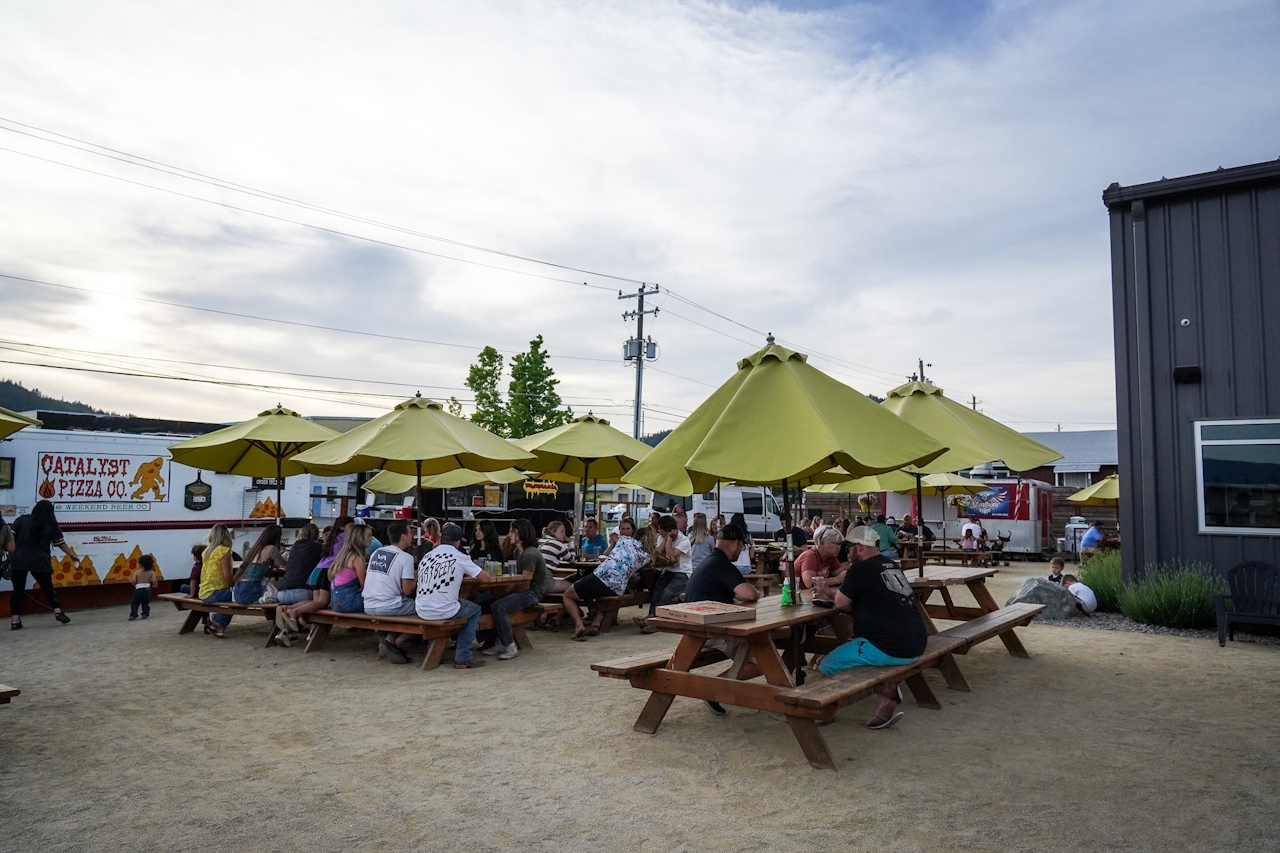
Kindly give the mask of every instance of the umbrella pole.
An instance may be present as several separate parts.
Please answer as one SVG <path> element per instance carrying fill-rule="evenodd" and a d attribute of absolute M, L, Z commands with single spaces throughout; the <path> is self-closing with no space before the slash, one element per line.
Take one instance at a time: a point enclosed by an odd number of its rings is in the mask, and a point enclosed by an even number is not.
<path fill-rule="evenodd" d="M 791 631 L 790 646 L 791 661 L 795 684 L 799 686 L 804 684 L 804 660 L 801 644 L 799 626 L 793 626 Z M 790 585 L 793 601 L 795 605 L 801 604 L 800 593 L 796 577 L 795 565 L 792 559 L 793 551 L 792 539 L 790 535 L 785 537 L 784 547 L 785 561 L 789 568 L 790 578 L 784 581 Z M 782 479 L 783 509 L 785 517 L 790 517 L 790 505 L 787 479 Z"/>
<path fill-rule="evenodd" d="M 917 511 L 916 515 L 917 531 L 917 544 L 920 562 L 919 567 L 919 577 L 923 578 L 923 568 L 925 560 L 924 555 L 924 539 L 923 532 L 924 526 L 923 511 L 922 474 L 916 472 L 915 476 L 916 482 Z"/>
<path fill-rule="evenodd" d="M 415 482 L 415 492 L 416 496 L 415 505 L 415 513 L 418 523 L 418 530 L 417 534 L 418 542 L 420 545 L 422 533 L 423 511 L 423 495 L 421 481 L 421 476 L 422 460 L 415 460 L 416 475 Z"/>
<path fill-rule="evenodd" d="M 276 521 L 277 525 L 283 525 L 282 496 L 282 470 L 283 452 L 278 450 L 276 454 L 277 472 L 276 480 L 277 484 Z"/>

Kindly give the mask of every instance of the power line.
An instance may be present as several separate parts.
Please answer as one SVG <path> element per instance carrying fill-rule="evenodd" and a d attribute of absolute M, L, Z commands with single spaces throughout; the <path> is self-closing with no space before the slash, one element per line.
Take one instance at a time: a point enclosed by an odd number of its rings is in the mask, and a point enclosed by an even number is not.
<path fill-rule="evenodd" d="M 413 343 L 456 348 L 478 351 L 481 347 L 474 344 L 463 344 L 334 327 L 266 316 L 223 310 L 128 294 L 110 293 L 93 289 L 41 280 L 0 272 L 2 278 L 43 286 L 75 291 L 101 296 L 124 299 L 233 317 L 318 330 Z M 600 362 L 615 364 L 616 360 L 593 357 L 558 355 L 548 355 L 553 358 Z M 515 350 L 497 350 L 505 354 L 516 354 L 520 352 Z"/>
<path fill-rule="evenodd" d="M 548 261 L 414 230 L 259 189 L 180 167 L 0 116 L 1 121 L 77 143 L 73 145 L 0 125 L 0 129 L 41 141 L 60 145 L 79 151 L 191 180 L 269 200 L 328 214 L 352 221 L 368 224 L 435 241 L 522 261 L 614 280 L 640 284 L 639 280 Z M 102 150 L 96 151 L 78 146 L 86 145 Z M 107 151 L 123 156 L 111 156 L 100 152 Z"/>
<path fill-rule="evenodd" d="M 126 178 L 0 146 L 0 150 L 75 170 L 209 204 L 269 219 L 312 229 L 334 235 L 439 258 L 529 277 L 586 287 L 612 292 L 613 288 L 508 268 L 440 253 L 343 231 L 198 196 Z"/>

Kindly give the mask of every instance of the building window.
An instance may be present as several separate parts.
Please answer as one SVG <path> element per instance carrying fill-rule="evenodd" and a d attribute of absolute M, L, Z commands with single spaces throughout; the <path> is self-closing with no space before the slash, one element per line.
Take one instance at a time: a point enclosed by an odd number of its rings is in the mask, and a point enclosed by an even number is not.
<path fill-rule="evenodd" d="M 1280 420 L 1196 421 L 1196 447 L 1200 532 L 1213 534 L 1280 535 Z"/>
<path fill-rule="evenodd" d="M 1084 488 L 1092 484 L 1092 474 L 1088 472 L 1063 472 L 1058 475 L 1060 481 L 1059 485 L 1063 487 L 1068 487 L 1078 489 Z"/>

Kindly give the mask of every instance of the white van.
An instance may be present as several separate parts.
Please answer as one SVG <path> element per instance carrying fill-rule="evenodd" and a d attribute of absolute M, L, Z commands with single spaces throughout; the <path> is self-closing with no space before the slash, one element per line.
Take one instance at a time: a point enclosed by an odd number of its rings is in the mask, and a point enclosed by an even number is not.
<path fill-rule="evenodd" d="M 771 536 L 781 527 L 779 509 L 771 490 L 766 487 L 753 487 L 733 486 L 690 496 L 679 496 L 661 493 L 654 494 L 651 503 L 652 511 L 668 514 L 678 505 L 683 506 L 689 515 L 698 512 L 705 513 L 709 520 L 718 514 L 730 519 L 734 513 L 743 513 L 750 533 L 755 536 Z"/>

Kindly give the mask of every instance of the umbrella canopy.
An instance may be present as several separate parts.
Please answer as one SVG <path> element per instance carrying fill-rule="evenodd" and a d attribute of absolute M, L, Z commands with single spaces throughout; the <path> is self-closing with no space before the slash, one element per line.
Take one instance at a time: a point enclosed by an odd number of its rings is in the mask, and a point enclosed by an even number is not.
<path fill-rule="evenodd" d="M 984 483 L 958 474 L 950 473 L 940 473 L 925 476 L 922 481 L 926 494 L 945 494 L 949 492 L 960 492 L 974 494 L 988 491 L 992 488 Z"/>
<path fill-rule="evenodd" d="M 1113 474 L 1069 496 L 1067 500 L 1084 505 L 1117 505 L 1120 498 L 1119 474 Z"/>
<path fill-rule="evenodd" d="M 589 413 L 561 426 L 516 440 L 515 445 L 533 454 L 537 461 L 528 467 L 546 478 L 578 482 L 589 480 L 618 483 L 636 463 L 647 456 L 652 448 L 611 426 L 609 421 Z"/>
<path fill-rule="evenodd" d="M 816 485 L 808 487 L 808 491 L 822 493 L 859 494 L 865 493 L 884 492 L 906 493 L 916 490 L 916 481 L 914 477 L 901 471 L 893 471 L 888 473 L 846 480 L 842 482 Z"/>
<path fill-rule="evenodd" d="M 890 391 L 881 406 L 948 447 L 948 451 L 925 464 L 915 466 L 919 473 L 927 474 L 951 472 L 998 460 L 1014 471 L 1023 471 L 1042 466 L 1061 458 L 1062 454 L 1023 435 L 972 409 L 945 397 L 940 387 L 915 380 Z"/>
<path fill-rule="evenodd" d="M 514 441 L 517 446 L 534 454 L 537 460 L 530 468 L 551 479 L 581 483 L 584 501 L 588 481 L 619 483 L 638 462 L 649 454 L 652 448 L 611 426 L 610 422 L 588 413 L 567 424 Z M 582 520 L 580 512 L 577 529 L 581 530 Z"/>
<path fill-rule="evenodd" d="M 490 472 L 479 472 L 463 469 L 443 474 L 423 476 L 420 483 L 422 488 L 441 489 L 457 488 L 488 483 L 509 484 L 527 479 L 527 475 L 523 472 L 513 468 Z M 370 492 L 379 492 L 396 495 L 407 493 L 414 488 L 414 476 L 387 471 L 381 471 L 363 484 L 362 488 Z"/>
<path fill-rule="evenodd" d="M 299 453 L 339 435 L 336 431 L 302 418 L 297 413 L 279 406 L 263 412 L 256 418 L 169 446 L 173 461 L 198 469 L 254 477 L 274 477 L 277 485 L 276 517 L 284 514 L 280 504 L 284 477 L 303 473 L 303 468 L 291 460 Z"/>
<path fill-rule="evenodd" d="M 770 336 L 769 345 L 738 363 L 738 371 L 628 473 L 627 481 L 657 491 L 680 495 L 711 491 L 720 480 L 748 484 L 804 486 L 837 465 L 855 477 L 883 473 L 911 464 L 926 465 L 945 451 L 945 446 L 871 401 L 868 397 L 807 364 L 807 356 L 774 344 Z"/>
<path fill-rule="evenodd" d="M 36 419 L 28 417 L 4 408 L 0 406 L 0 439 L 5 438 L 29 426 L 41 426 L 42 422 Z"/>
<path fill-rule="evenodd" d="M 302 418 L 295 412 L 279 406 L 261 413 L 256 418 L 177 443 L 168 447 L 174 461 L 197 469 L 255 477 L 289 476 L 304 473 L 304 467 L 291 460 L 295 455 L 339 435 L 336 431 Z"/>
<path fill-rule="evenodd" d="M 417 396 L 399 404 L 389 413 L 329 440 L 295 457 L 295 461 L 312 473 L 329 476 L 380 469 L 408 475 L 441 474 L 464 468 L 481 473 L 534 463 L 534 455 L 466 420 L 450 415 L 439 403 Z"/>

